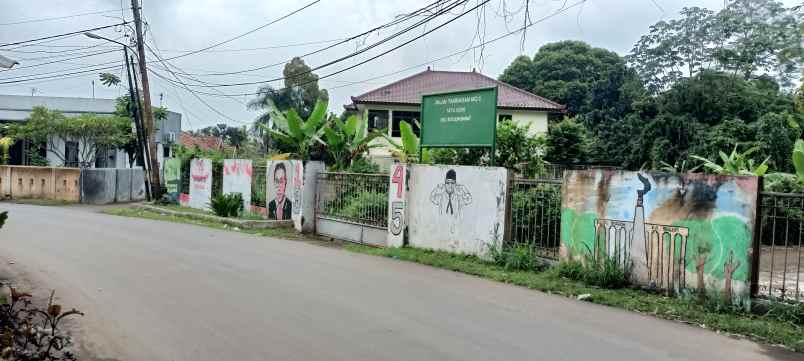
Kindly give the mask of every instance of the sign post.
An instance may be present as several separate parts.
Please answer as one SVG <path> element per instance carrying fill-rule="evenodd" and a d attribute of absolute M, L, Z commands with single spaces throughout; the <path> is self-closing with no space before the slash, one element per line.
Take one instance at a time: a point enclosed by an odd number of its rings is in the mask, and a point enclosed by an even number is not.
<path fill-rule="evenodd" d="M 421 158 L 422 148 L 490 148 L 492 166 L 495 162 L 496 146 L 497 94 L 497 87 L 494 87 L 427 95 L 422 96 L 421 109 L 422 122 L 420 132 L 420 146 L 419 153 Z"/>

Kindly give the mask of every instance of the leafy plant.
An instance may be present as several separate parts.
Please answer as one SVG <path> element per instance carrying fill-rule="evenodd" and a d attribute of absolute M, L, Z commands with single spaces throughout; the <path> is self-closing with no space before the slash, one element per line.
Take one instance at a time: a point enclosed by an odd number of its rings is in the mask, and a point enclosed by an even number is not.
<path fill-rule="evenodd" d="M 313 110 L 307 120 L 303 120 L 293 107 L 284 114 L 275 107 L 270 108 L 269 113 L 273 123 L 273 127 L 263 124 L 258 124 L 263 130 L 293 149 L 295 154 L 303 160 L 310 160 L 310 150 L 316 145 L 324 145 L 325 143 L 321 138 L 324 133 L 324 127 L 327 105 L 327 101 L 317 101 Z"/>
<path fill-rule="evenodd" d="M 10 147 L 14 144 L 14 139 L 10 137 L 4 137 L 0 139 L 0 152 L 2 153 L 0 156 L 0 164 L 8 164 L 10 157 L 9 151 Z"/>
<path fill-rule="evenodd" d="M 211 200 L 210 206 L 216 215 L 222 217 L 237 217 L 243 210 L 243 199 L 241 193 L 233 193 L 231 194 L 221 194 L 214 197 Z"/>
<path fill-rule="evenodd" d="M 792 154 L 792 159 L 796 174 L 800 182 L 804 183 L 804 140 L 799 139 L 795 142 Z"/>
<path fill-rule="evenodd" d="M 4 212 L 0 212 L 0 228 L 2 228 L 8 218 L 8 211 L 2 211 Z"/>
<path fill-rule="evenodd" d="M 53 292 L 45 309 L 41 309 L 32 305 L 31 294 L 17 291 L 14 287 L 10 287 L 11 299 L 4 304 L 0 305 L 0 329 L 2 333 L 0 360 L 37 361 L 76 360 L 76 356 L 70 350 L 73 341 L 60 328 L 62 321 L 69 317 L 84 314 L 74 309 L 63 312 L 61 305 L 53 303 Z"/>
<path fill-rule="evenodd" d="M 617 289 L 627 287 L 630 283 L 630 264 L 608 255 L 604 253 L 595 256 L 589 251 L 584 257 L 584 261 L 572 260 L 561 262 L 558 268 L 558 272 L 560 276 L 573 280 L 580 281 L 590 285 L 608 289 Z"/>
<path fill-rule="evenodd" d="M 379 146 L 370 144 L 373 140 L 383 136 L 385 132 L 376 130 L 369 132 L 366 131 L 365 123 L 359 120 L 356 116 L 352 115 L 345 122 L 335 117 L 323 128 L 327 151 L 330 153 L 335 162 L 333 170 L 344 170 L 351 166 L 354 161 L 361 158 L 372 148 Z"/>
<path fill-rule="evenodd" d="M 558 276 L 566 278 L 572 280 L 583 281 L 584 269 L 583 265 L 580 261 L 574 260 L 568 260 L 559 263 L 558 268 Z"/>
<path fill-rule="evenodd" d="M 547 268 L 547 264 L 536 257 L 534 252 L 526 245 L 516 245 L 514 246 L 489 247 L 490 255 L 493 262 L 507 270 L 541 271 Z"/>
<path fill-rule="evenodd" d="M 664 161 L 659 162 L 661 166 L 660 170 L 667 172 L 676 173 L 693 173 L 700 169 L 701 165 L 691 166 L 691 163 L 688 163 L 687 160 L 677 160 L 674 164 L 670 164 Z"/>
<path fill-rule="evenodd" d="M 769 157 L 759 164 L 755 164 L 754 160 L 749 156 L 760 148 L 753 147 L 741 153 L 736 152 L 738 148 L 736 145 L 730 155 L 720 151 L 719 154 L 722 164 L 716 162 L 700 156 L 692 155 L 691 157 L 703 162 L 702 166 L 715 174 L 724 175 L 745 175 L 764 176 L 768 169 L 767 161 Z"/>
<path fill-rule="evenodd" d="M 394 148 L 391 153 L 396 159 L 403 163 L 419 163 L 426 164 L 430 162 L 430 151 L 427 149 L 421 149 L 421 155 L 419 154 L 420 138 L 415 134 L 411 125 L 407 121 L 401 120 L 400 125 L 401 144 L 396 142 L 394 139 L 384 134 L 383 135 L 391 146 Z"/>
<path fill-rule="evenodd" d="M 116 75 L 111 73 L 99 73 L 99 78 L 102 84 L 108 87 L 115 86 L 117 86 L 121 82 L 120 78 Z"/>

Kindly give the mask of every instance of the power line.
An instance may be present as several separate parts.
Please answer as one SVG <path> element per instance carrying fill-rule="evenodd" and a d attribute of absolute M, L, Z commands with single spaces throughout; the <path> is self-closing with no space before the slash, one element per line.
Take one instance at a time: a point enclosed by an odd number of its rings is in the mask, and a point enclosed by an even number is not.
<path fill-rule="evenodd" d="M 79 56 L 47 62 L 34 64 L 32 65 L 17 67 L 11 69 L 0 71 L 0 74 L 11 71 L 19 71 L 17 70 L 32 68 L 52 64 L 83 58 L 90 57 L 98 55 L 107 54 L 113 52 L 118 52 L 120 49 L 111 49 L 113 50 L 108 50 L 86 54 Z"/>
<path fill-rule="evenodd" d="M 270 46 L 250 48 L 230 49 L 224 49 L 210 50 L 207 52 L 216 52 L 220 53 L 233 52 L 241 52 L 254 51 L 275 49 L 297 47 L 330 43 L 344 40 L 344 38 L 340 38 L 336 39 L 324 40 L 318 41 L 304 42 Z M 186 52 L 189 50 L 165 49 L 158 49 L 162 52 Z"/>
<path fill-rule="evenodd" d="M 302 72 L 300 72 L 288 77 L 279 77 L 262 81 L 243 82 L 239 83 L 222 84 L 200 85 L 193 85 L 196 87 L 213 88 L 261 84 L 284 80 L 290 78 L 296 78 L 349 59 L 366 52 L 374 48 L 406 33 L 442 15 L 466 2 L 466 0 L 458 0 L 451 4 L 446 8 L 442 9 L 431 15 L 389 36 L 362 49 Z M 425 36 L 476 9 L 490 1 L 491 0 L 485 0 L 478 5 L 450 20 L 404 43 L 403 46 L 409 43 Z M 398 49 L 398 47 L 391 50 Z"/>
<path fill-rule="evenodd" d="M 404 22 L 436 7 L 447 0 L 438 0 L 423 7 L 403 16 L 386 23 L 347 38 L 334 44 L 306 53 L 297 57 L 304 59 L 309 56 L 323 52 L 375 32 Z M 198 73 L 190 73 L 176 72 L 184 75 L 207 76 L 221 76 L 238 74 L 262 70 L 282 65 L 292 60 L 292 58 L 271 64 L 236 71 L 224 72 L 212 72 L 200 74 Z M 166 60 L 172 60 L 170 58 Z"/>
<path fill-rule="evenodd" d="M 260 30 L 281 21 L 302 11 L 320 2 L 322 0 L 314 0 L 306 5 L 280 17 L 258 27 L 241 34 L 229 39 L 215 43 L 211 45 L 204 48 L 192 51 L 179 55 L 168 58 L 165 60 L 171 60 L 180 58 L 199 53 L 219 46 L 233 41 Z"/>
<path fill-rule="evenodd" d="M 12 46 L 22 44 L 44 40 L 63 37 L 80 34 L 86 32 L 90 32 L 113 27 L 127 24 L 127 21 L 123 21 L 122 23 L 115 24 L 98 27 L 89 29 L 85 29 L 77 31 L 66 33 L 48 36 L 34 39 L 16 42 L 10 43 L 0 44 L 0 47 Z"/>
<path fill-rule="evenodd" d="M 82 13 L 64 16 L 56 17 L 44 18 L 25 20 L 15 22 L 5 23 L 0 23 L 0 26 L 6 26 L 24 24 L 29 23 L 49 21 L 65 19 L 78 17 L 83 16 L 101 14 L 115 12 L 118 10 L 107 10 L 105 11 L 99 11 Z"/>
<path fill-rule="evenodd" d="M 117 66 L 108 66 L 108 67 L 89 69 L 81 71 L 60 74 L 48 76 L 44 76 L 25 79 L 17 80 L 0 81 L 0 84 L 7 84 L 24 82 L 43 79 L 61 78 L 70 75 L 79 74 L 83 74 L 98 71 L 112 69 L 117 68 Z M 34 74 L 33 76 L 38 74 Z"/>
<path fill-rule="evenodd" d="M 543 17 L 530 22 L 528 24 L 509 32 L 503 34 L 475 46 L 446 55 L 436 59 L 432 59 L 425 62 L 390 73 L 356 82 L 346 85 L 331 87 L 328 89 L 333 89 L 353 85 L 378 79 L 393 75 L 432 63 L 441 61 L 479 48 L 486 45 L 490 44 L 519 33 L 533 26 L 563 13 L 571 9 L 587 2 L 587 0 L 581 0 L 568 6 L 565 6 Z M 199 91 L 195 91 L 198 93 L 213 96 L 249 96 L 262 94 L 258 92 L 243 93 L 220 95 L 213 93 Z M 315 81 L 322 80 L 349 69 L 343 69 L 345 70 L 325 75 Z M 312 82 L 300 84 L 297 86 L 303 86 Z M 282 89 L 277 89 L 281 91 Z"/>

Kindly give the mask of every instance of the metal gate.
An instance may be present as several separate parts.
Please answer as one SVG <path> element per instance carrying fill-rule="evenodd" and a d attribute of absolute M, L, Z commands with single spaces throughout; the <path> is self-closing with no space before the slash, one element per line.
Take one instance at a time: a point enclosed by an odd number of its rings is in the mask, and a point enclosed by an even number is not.
<path fill-rule="evenodd" d="M 537 256 L 558 261 L 560 242 L 561 206 L 561 179 L 514 179 L 511 186 L 511 236 L 510 241 L 512 245 L 519 246 L 523 245 L 529 247 Z"/>
<path fill-rule="evenodd" d="M 804 218 L 804 194 L 761 192 L 760 197 L 758 236 L 758 257 L 754 263 L 758 265 L 752 279 L 758 286 L 753 291 L 755 296 L 797 301 L 804 301 L 804 267 L 802 267 L 802 242 Z"/>
<path fill-rule="evenodd" d="M 375 174 L 332 172 L 323 172 L 318 174 L 316 188 L 316 207 L 315 211 L 316 233 L 320 235 L 353 242 L 375 245 L 385 245 L 387 236 L 388 199 L 389 179 L 388 174 Z"/>

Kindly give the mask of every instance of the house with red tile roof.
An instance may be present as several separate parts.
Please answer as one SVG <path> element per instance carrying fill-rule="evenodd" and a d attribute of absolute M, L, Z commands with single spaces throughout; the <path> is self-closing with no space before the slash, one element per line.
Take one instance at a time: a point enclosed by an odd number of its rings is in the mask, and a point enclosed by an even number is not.
<path fill-rule="evenodd" d="M 223 141 L 220 137 L 211 136 L 193 135 L 188 132 L 181 132 L 179 141 L 182 146 L 189 148 L 193 148 L 197 146 L 200 150 L 208 151 L 209 150 L 219 150 L 223 149 Z"/>
<path fill-rule="evenodd" d="M 388 135 L 395 138 L 400 137 L 399 128 L 400 121 L 404 120 L 415 126 L 413 131 L 418 133 L 418 128 L 413 124 L 420 119 L 420 105 L 422 95 L 492 87 L 498 87 L 498 121 L 510 119 L 519 124 L 528 126 L 530 134 L 534 135 L 546 133 L 548 124 L 548 113 L 562 113 L 565 107 L 562 105 L 477 72 L 439 71 L 428 69 L 419 73 L 351 98 L 352 104 L 346 106 L 346 109 L 355 111 L 360 118 L 365 120 L 369 130 L 378 129 L 387 129 Z M 391 162 L 390 151 L 384 139 L 379 141 L 387 146 L 372 149 L 371 154 L 374 161 L 384 166 Z"/>

